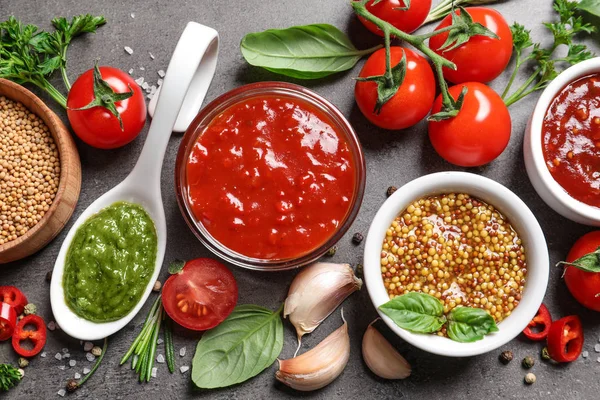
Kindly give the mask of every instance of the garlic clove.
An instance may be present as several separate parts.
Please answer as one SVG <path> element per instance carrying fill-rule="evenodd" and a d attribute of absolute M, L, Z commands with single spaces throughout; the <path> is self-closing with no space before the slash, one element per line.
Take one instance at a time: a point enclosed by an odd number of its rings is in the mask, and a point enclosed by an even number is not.
<path fill-rule="evenodd" d="M 296 277 L 291 284 L 284 306 L 284 318 L 289 316 L 290 321 L 296 329 L 299 343 L 304 334 L 310 333 L 342 303 L 347 297 L 362 286 L 362 280 L 356 277 L 349 264 L 321 263 L 315 263 L 303 269 Z"/>
<path fill-rule="evenodd" d="M 350 351 L 350 341 L 347 322 L 344 320 L 343 325 L 333 332 L 315 347 L 302 355 L 286 360 L 279 360 L 279 369 L 276 373 L 276 379 L 294 389 L 301 391 L 310 391 L 319 389 L 325 387 L 337 378 L 341 374 L 348 362 Z"/>
<path fill-rule="evenodd" d="M 411 375 L 411 366 L 384 337 L 377 329 L 373 327 L 371 323 L 368 327 L 363 337 L 362 346 L 362 353 L 364 361 L 372 372 L 379 377 L 386 379 L 405 379 Z"/>

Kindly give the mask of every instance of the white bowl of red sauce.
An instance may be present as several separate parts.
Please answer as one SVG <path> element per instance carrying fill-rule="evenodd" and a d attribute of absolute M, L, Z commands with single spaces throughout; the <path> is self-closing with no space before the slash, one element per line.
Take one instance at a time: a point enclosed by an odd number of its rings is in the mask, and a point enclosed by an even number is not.
<path fill-rule="evenodd" d="M 261 82 L 240 87 L 222 95 L 204 108 L 189 127 L 180 145 L 176 166 L 176 187 L 179 206 L 186 221 L 199 240 L 216 255 L 235 265 L 258 270 L 281 270 L 299 267 L 315 261 L 330 249 L 350 227 L 361 205 L 365 183 L 365 163 L 360 143 L 352 127 L 338 109 L 319 95 L 301 86 L 282 82 Z"/>
<path fill-rule="evenodd" d="M 441 172 L 420 177 L 399 188 L 381 207 L 373 220 L 366 239 L 364 257 L 364 278 L 370 298 L 382 319 L 393 332 L 414 346 L 431 353 L 452 357 L 468 357 L 488 352 L 501 347 L 521 333 L 536 314 L 544 298 L 549 276 L 549 256 L 543 232 L 534 215 L 520 198 L 506 187 L 488 178 L 466 172 Z M 487 334 L 480 340 L 465 342 L 452 341 L 446 334 L 447 323 L 437 333 L 413 333 L 400 327 L 380 307 L 395 297 L 415 292 L 437 297 L 444 307 L 444 316 L 448 318 L 451 311 L 461 306 L 486 310 L 496 321 L 498 330 Z"/>
<path fill-rule="evenodd" d="M 600 227 L 600 58 L 595 58 L 580 63 L 567 69 L 551 82 L 543 92 L 535 107 L 526 132 L 524 144 L 524 155 L 527 172 L 534 187 L 543 200 L 557 212 L 567 218 L 579 223 Z"/>

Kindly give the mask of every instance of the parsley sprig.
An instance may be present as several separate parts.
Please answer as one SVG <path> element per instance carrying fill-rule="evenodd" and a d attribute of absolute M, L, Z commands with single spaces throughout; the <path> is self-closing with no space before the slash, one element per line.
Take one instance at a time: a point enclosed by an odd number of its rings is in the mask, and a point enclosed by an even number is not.
<path fill-rule="evenodd" d="M 13 16 L 0 23 L 0 77 L 14 81 L 20 84 L 32 84 L 45 91 L 61 105 L 66 109 L 66 98 L 58 89 L 49 82 L 49 77 L 57 70 L 61 71 L 66 88 L 70 90 L 70 85 L 67 75 L 67 50 L 73 38 L 87 32 L 95 32 L 98 27 L 107 22 L 104 18 L 88 15 L 75 16 L 70 22 L 65 18 L 61 17 L 51 20 L 54 27 L 54 32 L 40 31 L 37 26 L 30 24 L 23 24 Z"/>
<path fill-rule="evenodd" d="M 574 37 L 580 33 L 590 34 L 597 30 L 592 24 L 584 22 L 582 18 L 577 12 L 578 3 L 574 1 L 562 0 L 555 0 L 553 6 L 559 17 L 559 21 L 543 23 L 545 27 L 553 34 L 553 44 L 545 49 L 540 43 L 534 43 L 531 38 L 531 33 L 523 25 L 516 23 L 511 26 L 513 38 L 513 45 L 515 56 L 515 67 L 502 96 L 507 106 L 514 104 L 528 95 L 544 88 L 563 70 L 570 66 L 595 56 L 585 45 L 573 42 Z M 520 68 L 529 63 L 533 64 L 533 71 L 521 86 L 509 95 L 513 84 Z M 568 47 L 565 55 L 559 55 L 557 49 L 564 46 Z"/>

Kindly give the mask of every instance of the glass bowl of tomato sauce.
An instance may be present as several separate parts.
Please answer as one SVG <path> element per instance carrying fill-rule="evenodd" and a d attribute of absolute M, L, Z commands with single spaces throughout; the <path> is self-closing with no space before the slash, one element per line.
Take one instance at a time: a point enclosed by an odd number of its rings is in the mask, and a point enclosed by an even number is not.
<path fill-rule="evenodd" d="M 535 189 L 545 202 L 557 212 L 567 218 L 579 223 L 600 227 L 600 58 L 594 58 L 575 65 L 567 69 L 551 82 L 539 98 L 527 128 L 524 144 L 524 154 L 526 170 Z"/>
<path fill-rule="evenodd" d="M 251 269 L 275 271 L 295 268 L 311 263 L 323 255 L 342 237 L 352 224 L 361 206 L 365 185 L 365 160 L 358 137 L 350 124 L 336 107 L 315 92 L 298 85 L 281 82 L 260 82 L 239 87 L 220 96 L 201 110 L 184 135 L 177 156 L 175 176 L 178 203 L 185 220 L 198 239 L 213 253 L 232 264 Z"/>

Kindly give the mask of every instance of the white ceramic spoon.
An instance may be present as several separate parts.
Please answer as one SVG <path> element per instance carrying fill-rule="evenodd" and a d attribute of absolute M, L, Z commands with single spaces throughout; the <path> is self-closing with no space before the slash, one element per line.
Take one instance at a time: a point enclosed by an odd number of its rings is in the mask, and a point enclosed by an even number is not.
<path fill-rule="evenodd" d="M 63 331 L 75 338 L 82 340 L 96 340 L 104 338 L 121 329 L 136 315 L 147 299 L 158 276 L 163 262 L 166 245 L 167 230 L 161 195 L 161 172 L 163 160 L 170 136 L 185 99 L 187 104 L 193 105 L 195 101 L 188 101 L 186 96 L 197 97 L 202 90 L 206 91 L 212 78 L 216 62 L 218 43 L 218 35 L 215 30 L 190 21 L 183 32 L 170 61 L 152 122 L 140 158 L 132 171 L 126 179 L 92 203 L 79 217 L 69 231 L 62 245 L 53 270 L 50 292 L 51 305 L 55 320 Z M 129 314 L 118 320 L 105 323 L 95 323 L 77 316 L 66 304 L 62 285 L 66 255 L 73 237 L 79 226 L 94 214 L 118 201 L 124 201 L 141 204 L 155 223 L 158 245 L 155 268 L 142 297 Z M 205 93 L 201 93 L 202 99 Z"/>

